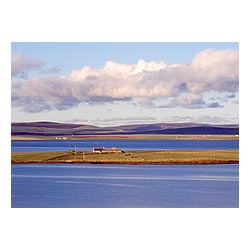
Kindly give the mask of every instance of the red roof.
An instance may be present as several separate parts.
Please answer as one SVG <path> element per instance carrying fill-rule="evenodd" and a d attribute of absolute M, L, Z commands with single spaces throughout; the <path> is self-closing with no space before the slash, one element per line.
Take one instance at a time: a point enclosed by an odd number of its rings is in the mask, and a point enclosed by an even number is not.
<path fill-rule="evenodd" d="M 94 151 L 100 151 L 104 150 L 103 146 L 102 148 L 93 148 Z"/>

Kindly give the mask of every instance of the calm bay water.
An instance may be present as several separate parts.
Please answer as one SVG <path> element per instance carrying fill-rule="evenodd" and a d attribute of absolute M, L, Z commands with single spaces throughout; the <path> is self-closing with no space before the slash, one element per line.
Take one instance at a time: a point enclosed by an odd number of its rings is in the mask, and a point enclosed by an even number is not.
<path fill-rule="evenodd" d="M 92 150 L 93 147 L 102 147 L 109 148 L 114 146 L 124 150 L 155 150 L 178 149 L 239 149 L 239 140 L 46 140 L 44 141 L 12 141 L 12 152 L 31 152 L 64 151 L 75 148 L 75 146 L 80 150 Z"/>
<path fill-rule="evenodd" d="M 12 207 L 99 207 L 104 208 L 109 207 L 113 208 L 122 207 L 187 207 L 239 207 L 239 170 L 238 165 L 234 164 L 230 165 L 127 165 L 69 164 L 37 164 L 27 165 L 23 164 L 21 165 L 12 165 Z"/>
<path fill-rule="evenodd" d="M 69 207 L 73 208 L 80 207 L 99 207 L 103 208 L 110 207 L 178 207 L 239 207 L 239 164 L 203 165 L 139 165 L 75 164 L 17 164 L 11 166 L 11 193 L 12 207 Z M 12 152 L 66 151 L 75 147 L 82 150 L 90 150 L 94 147 L 104 147 L 109 148 L 113 146 L 126 150 L 167 149 L 238 149 L 240 143 L 234 140 L 230 141 L 171 141 L 151 140 L 147 141 L 141 140 L 83 140 L 79 141 L 12 141 Z"/>

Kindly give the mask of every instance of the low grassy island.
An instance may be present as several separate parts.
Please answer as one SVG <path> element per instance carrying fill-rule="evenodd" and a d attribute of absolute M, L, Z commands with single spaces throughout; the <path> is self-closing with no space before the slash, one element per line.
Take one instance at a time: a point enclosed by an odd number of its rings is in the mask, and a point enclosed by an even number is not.
<path fill-rule="evenodd" d="M 64 152 L 13 152 L 11 155 L 11 163 L 16 164 L 21 163 L 25 164 L 40 163 L 81 163 L 104 164 L 228 164 L 239 163 L 239 150 L 157 150 L 125 151 L 119 151 L 115 152 L 109 151 L 100 152 L 78 151 L 71 150 Z"/>

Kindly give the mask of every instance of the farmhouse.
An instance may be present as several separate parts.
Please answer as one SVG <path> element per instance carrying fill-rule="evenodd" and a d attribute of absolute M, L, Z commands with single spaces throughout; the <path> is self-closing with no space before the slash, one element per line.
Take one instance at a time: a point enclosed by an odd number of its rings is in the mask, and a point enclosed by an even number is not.
<path fill-rule="evenodd" d="M 99 148 L 93 148 L 92 152 L 95 153 L 122 153 L 125 152 L 115 147 L 109 148 L 111 149 L 106 149 L 103 147 Z"/>
<path fill-rule="evenodd" d="M 95 153 L 101 153 L 105 150 L 104 147 L 100 147 L 102 148 L 93 148 L 92 152 Z"/>

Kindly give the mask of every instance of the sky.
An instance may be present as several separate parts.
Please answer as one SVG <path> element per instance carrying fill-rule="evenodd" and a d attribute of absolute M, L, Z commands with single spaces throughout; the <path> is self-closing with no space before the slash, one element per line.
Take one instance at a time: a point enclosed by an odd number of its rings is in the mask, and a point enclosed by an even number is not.
<path fill-rule="evenodd" d="M 12 100 L 12 122 L 29 121 L 48 121 L 87 124 L 101 126 L 110 126 L 128 124 L 174 122 L 192 122 L 222 124 L 238 123 L 239 111 L 239 43 L 192 43 L 144 43 L 140 42 L 134 43 L 12 43 L 11 50 L 11 72 L 12 84 L 11 88 Z"/>

